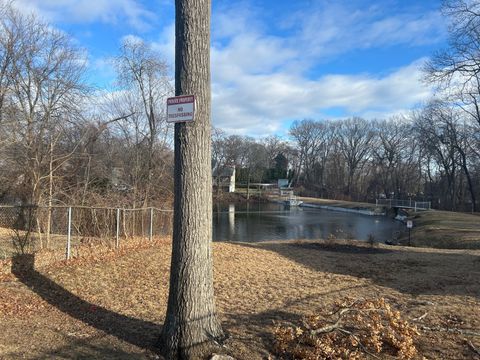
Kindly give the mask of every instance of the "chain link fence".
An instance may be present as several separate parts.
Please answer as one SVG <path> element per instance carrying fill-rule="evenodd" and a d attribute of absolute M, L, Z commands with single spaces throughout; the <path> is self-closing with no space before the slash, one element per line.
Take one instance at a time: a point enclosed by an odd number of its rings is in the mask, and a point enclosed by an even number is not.
<path fill-rule="evenodd" d="M 7 259 L 15 254 L 32 253 L 41 250 L 54 250 L 65 249 L 65 257 L 70 259 L 72 248 L 81 245 L 106 245 L 112 247 L 119 247 L 124 240 L 131 238 L 142 238 L 151 240 L 155 237 L 169 235 L 172 230 L 173 211 L 155 208 L 139 208 L 135 209 L 96 207 L 76 207 L 54 206 L 50 207 L 34 206 L 0 206 L 0 259 Z"/>

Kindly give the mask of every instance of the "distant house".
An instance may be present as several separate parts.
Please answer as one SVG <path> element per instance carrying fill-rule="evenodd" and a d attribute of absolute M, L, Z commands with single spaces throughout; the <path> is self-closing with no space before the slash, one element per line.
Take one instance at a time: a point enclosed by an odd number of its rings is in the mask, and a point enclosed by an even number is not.
<path fill-rule="evenodd" d="M 278 179 L 278 185 L 279 189 L 282 189 L 289 188 L 289 180 L 287 179 Z"/>
<path fill-rule="evenodd" d="M 113 167 L 110 179 L 110 183 L 113 189 L 117 191 L 124 192 L 126 192 L 132 190 L 132 186 L 128 185 L 124 180 L 125 176 L 125 172 L 123 167 Z"/>
<path fill-rule="evenodd" d="M 213 186 L 219 188 L 227 192 L 235 192 L 235 167 L 230 166 L 226 167 L 215 168 L 213 171 Z"/>

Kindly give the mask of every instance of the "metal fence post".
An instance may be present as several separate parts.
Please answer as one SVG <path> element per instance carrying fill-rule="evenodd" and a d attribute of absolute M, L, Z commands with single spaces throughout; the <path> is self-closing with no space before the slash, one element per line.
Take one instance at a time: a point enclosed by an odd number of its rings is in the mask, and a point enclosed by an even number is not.
<path fill-rule="evenodd" d="M 154 207 L 150 208 L 150 223 L 149 236 L 149 240 L 152 241 L 153 237 L 153 208 Z"/>
<path fill-rule="evenodd" d="M 120 210 L 118 207 L 116 210 L 116 248 L 120 247 L 119 246 L 119 239 L 120 221 Z"/>
<path fill-rule="evenodd" d="M 72 208 L 70 207 L 68 207 L 68 215 L 67 234 L 67 238 L 66 255 L 66 259 L 69 260 L 71 256 L 71 224 L 72 212 Z"/>

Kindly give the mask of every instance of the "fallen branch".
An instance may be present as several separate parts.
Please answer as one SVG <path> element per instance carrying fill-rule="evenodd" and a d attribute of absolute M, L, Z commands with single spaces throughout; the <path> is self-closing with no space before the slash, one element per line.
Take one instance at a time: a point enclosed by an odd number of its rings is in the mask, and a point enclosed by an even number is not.
<path fill-rule="evenodd" d="M 339 329 L 341 324 L 342 324 L 342 316 L 346 313 L 353 310 L 352 308 L 345 308 L 338 312 L 339 314 L 336 322 L 333 324 L 328 325 L 318 329 L 313 330 L 309 330 L 312 335 L 316 335 L 322 333 L 326 333 Z M 307 325 L 306 323 L 307 327 L 308 329 L 308 323 Z"/>
<path fill-rule="evenodd" d="M 416 318 L 414 318 L 410 321 L 419 321 L 425 318 L 428 314 L 428 312 L 425 312 L 424 314 Z"/>
<path fill-rule="evenodd" d="M 420 329 L 427 331 L 438 331 L 445 332 L 456 333 L 464 335 L 476 336 L 480 336 L 480 331 L 467 329 L 451 328 L 435 327 L 431 327 L 420 325 Z"/>
<path fill-rule="evenodd" d="M 464 339 L 464 340 L 470 349 L 479 356 L 480 356 L 480 350 L 479 350 L 474 346 L 472 342 L 466 339 Z"/>
<path fill-rule="evenodd" d="M 310 330 L 310 334 L 317 335 L 323 333 L 328 333 L 336 330 L 350 336 L 355 340 L 365 353 L 375 359 L 381 360 L 380 358 L 371 352 L 364 346 L 359 338 L 353 333 L 343 328 L 342 325 L 343 316 L 347 313 L 352 312 L 368 312 L 372 311 L 381 312 L 381 310 L 377 309 L 357 309 L 353 308 L 353 306 L 360 301 L 357 301 L 351 305 L 352 307 L 345 308 L 331 314 L 335 314 L 338 313 L 337 321 L 333 324 L 328 325 L 318 329 Z"/>
<path fill-rule="evenodd" d="M 288 355 L 292 358 L 300 359 L 315 358 L 342 358 L 347 354 L 353 354 L 360 355 L 377 360 L 382 358 L 379 354 L 385 351 L 396 351 L 399 356 L 406 359 L 412 359 L 418 354 L 414 344 L 414 339 L 419 333 L 416 327 L 401 319 L 400 312 L 394 309 L 382 298 L 364 300 L 360 299 L 352 302 L 348 298 L 342 302 L 336 302 L 333 306 L 335 310 L 305 317 L 300 325 L 289 324 L 285 326 L 277 326 L 275 330 L 276 341 L 275 348 L 279 354 Z M 326 323 L 324 317 L 330 318 Z M 419 318 L 425 318 L 426 313 Z"/>
<path fill-rule="evenodd" d="M 337 314 L 340 313 L 339 316 L 340 316 L 349 311 L 353 309 L 355 305 L 356 305 L 362 302 L 363 301 L 365 301 L 366 300 L 362 298 L 358 298 L 348 306 L 344 307 L 340 307 L 336 310 L 332 312 L 331 312 L 326 316 L 332 316 Z"/>
<path fill-rule="evenodd" d="M 344 308 L 339 311 L 332 313 L 333 314 L 339 313 L 337 320 L 334 324 L 327 325 L 321 328 L 313 330 L 309 330 L 312 335 L 316 335 L 322 333 L 326 333 L 331 332 L 335 330 L 342 330 L 341 326 L 343 317 L 346 313 L 353 312 L 358 312 L 362 313 L 371 312 L 382 312 L 382 310 L 378 309 L 356 309 L 351 307 L 345 308 Z M 356 304 L 358 302 L 355 302 L 352 306 Z M 308 324 L 305 324 L 308 329 Z"/>
<path fill-rule="evenodd" d="M 341 319 L 338 319 L 336 323 L 329 325 L 323 327 L 318 329 L 313 330 L 309 330 L 312 335 L 317 335 L 321 333 L 326 333 L 331 332 L 335 330 L 340 330 L 342 329 L 340 325 L 341 325 Z"/>
<path fill-rule="evenodd" d="M 413 300 L 408 303 L 411 305 L 429 306 L 435 306 L 435 303 L 427 300 Z"/>

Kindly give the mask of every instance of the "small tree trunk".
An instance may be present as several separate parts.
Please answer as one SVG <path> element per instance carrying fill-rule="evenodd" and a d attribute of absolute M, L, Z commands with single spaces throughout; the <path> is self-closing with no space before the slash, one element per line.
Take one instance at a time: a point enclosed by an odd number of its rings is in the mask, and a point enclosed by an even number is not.
<path fill-rule="evenodd" d="M 212 234 L 212 197 L 210 99 L 210 0 L 176 0 L 176 46 L 175 79 L 176 95 L 189 94 L 196 95 L 195 121 L 191 123 L 175 123 L 174 224 L 169 296 L 166 318 L 160 340 L 160 346 L 167 359 L 195 359 L 202 358 L 215 339 L 223 338 L 223 333 L 215 311 L 213 284 L 213 270 L 211 244 Z"/>
<path fill-rule="evenodd" d="M 468 166 L 465 151 L 459 147 L 458 146 L 458 150 L 460 154 L 462 162 L 461 165 L 467 178 L 468 190 L 469 190 L 472 206 L 471 208 L 472 212 L 476 212 L 476 200 L 475 191 L 471 175 Z"/>
<path fill-rule="evenodd" d="M 50 148 L 49 171 L 49 177 L 48 175 L 49 183 L 48 205 L 47 212 L 46 237 L 46 247 L 48 248 L 50 244 L 51 234 L 51 226 L 53 195 L 53 144 L 54 143 L 50 142 Z M 43 248 L 43 243 L 41 247 Z"/>

